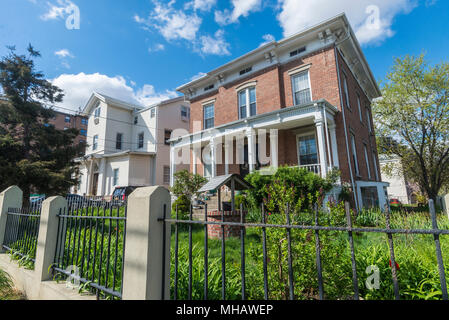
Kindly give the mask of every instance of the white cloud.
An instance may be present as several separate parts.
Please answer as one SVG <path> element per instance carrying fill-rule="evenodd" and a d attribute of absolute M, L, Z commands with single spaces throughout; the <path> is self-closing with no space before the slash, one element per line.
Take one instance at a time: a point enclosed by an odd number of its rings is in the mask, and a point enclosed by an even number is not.
<path fill-rule="evenodd" d="M 275 41 L 275 37 L 272 35 L 270 34 L 266 34 L 262 36 L 263 41 L 264 40 L 259 46 L 259 47 L 264 45 L 273 41 Z"/>
<path fill-rule="evenodd" d="M 345 12 L 355 31 L 358 39 L 363 44 L 381 41 L 394 35 L 392 27 L 394 19 L 398 14 L 407 13 L 414 9 L 417 4 L 417 0 L 342 0 L 338 1 L 330 0 L 278 0 L 280 5 L 281 11 L 277 17 L 284 32 L 284 36 L 289 36 L 306 28 L 344 12 Z M 376 17 L 379 11 L 378 20 Z"/>
<path fill-rule="evenodd" d="M 206 73 L 200 72 L 189 79 L 191 80 L 189 81 L 193 81 L 201 78 L 207 75 Z"/>
<path fill-rule="evenodd" d="M 139 23 L 143 24 L 148 27 L 158 30 L 164 38 L 168 41 L 182 39 L 192 41 L 196 39 L 196 35 L 203 20 L 194 13 L 190 15 L 181 10 L 178 10 L 173 7 L 174 1 L 169 2 L 167 5 L 154 1 L 155 7 L 147 19 L 145 19 L 137 15 L 134 16 L 134 20 Z"/>
<path fill-rule="evenodd" d="M 215 33 L 214 37 L 208 36 L 202 36 L 200 40 L 201 44 L 201 49 L 200 49 L 203 54 L 224 55 L 230 55 L 229 49 L 230 45 L 224 38 L 224 32 L 223 30 L 219 30 Z"/>
<path fill-rule="evenodd" d="M 228 8 L 223 11 L 215 11 L 215 21 L 221 25 L 225 25 L 237 22 L 241 16 L 246 17 L 252 12 L 260 10 L 262 1 L 260 0 L 232 0 L 233 10 L 229 12 Z"/>
<path fill-rule="evenodd" d="M 151 52 L 156 52 L 165 50 L 165 48 L 164 44 L 159 43 L 157 44 L 156 44 L 150 47 L 148 50 L 151 54 Z"/>
<path fill-rule="evenodd" d="M 191 8 L 194 10 L 206 11 L 210 11 L 212 7 L 216 5 L 217 0 L 193 0 L 193 1 L 186 3 L 184 7 L 185 9 L 189 9 Z"/>
<path fill-rule="evenodd" d="M 48 11 L 40 17 L 41 19 L 45 21 L 50 20 L 60 19 L 64 18 L 65 15 L 71 12 L 72 12 L 73 6 L 75 6 L 73 2 L 69 0 L 57 0 L 57 5 L 47 2 L 47 4 L 49 7 Z"/>
<path fill-rule="evenodd" d="M 58 51 L 55 51 L 55 55 L 61 58 L 65 58 L 68 57 L 72 58 L 75 56 L 67 49 L 62 49 Z"/>
<path fill-rule="evenodd" d="M 77 112 L 80 107 L 83 108 L 94 91 L 131 103 L 146 106 L 168 99 L 178 96 L 175 91 L 166 90 L 158 93 L 152 85 L 146 84 L 141 88 L 136 90 L 129 85 L 124 77 L 120 76 L 111 77 L 98 73 L 90 74 L 80 73 L 78 74 L 63 74 L 56 78 L 51 80 L 53 84 L 64 90 L 65 94 L 64 100 L 58 106 L 72 110 Z"/>

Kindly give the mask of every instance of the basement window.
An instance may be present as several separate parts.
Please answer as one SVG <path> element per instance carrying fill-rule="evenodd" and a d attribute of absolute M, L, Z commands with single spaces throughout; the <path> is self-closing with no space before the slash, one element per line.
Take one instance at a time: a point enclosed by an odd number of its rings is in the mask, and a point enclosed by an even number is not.
<path fill-rule="evenodd" d="M 306 46 L 302 47 L 291 52 L 290 53 L 290 57 L 292 57 L 300 54 L 301 53 L 305 52 L 306 51 L 306 47 L 304 47 Z"/>

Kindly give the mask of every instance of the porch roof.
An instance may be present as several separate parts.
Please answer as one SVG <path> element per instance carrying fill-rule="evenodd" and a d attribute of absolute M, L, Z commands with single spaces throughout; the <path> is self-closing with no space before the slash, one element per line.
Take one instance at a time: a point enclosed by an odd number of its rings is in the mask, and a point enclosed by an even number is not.
<path fill-rule="evenodd" d="M 239 175 L 235 174 L 228 174 L 230 175 L 226 175 L 214 177 L 210 179 L 208 183 L 207 183 L 199 190 L 198 191 L 199 193 L 216 190 L 225 185 L 230 188 L 231 188 L 231 184 L 234 179 L 235 185 L 235 190 L 243 190 L 252 189 L 251 185 L 244 181 Z"/>
<path fill-rule="evenodd" d="M 172 138 L 168 141 L 174 145 L 186 139 L 192 139 L 194 137 L 206 137 L 211 136 L 213 132 L 228 130 L 238 130 L 244 128 L 257 128 L 262 124 L 280 124 L 295 120 L 299 117 L 303 117 L 305 115 L 310 115 L 322 110 L 317 108 L 324 106 L 327 113 L 333 116 L 339 111 L 337 108 L 324 99 L 318 100 L 303 104 L 280 109 L 231 122 L 205 130 L 200 131 L 179 137 Z M 193 144 L 193 141 L 189 142 Z"/>

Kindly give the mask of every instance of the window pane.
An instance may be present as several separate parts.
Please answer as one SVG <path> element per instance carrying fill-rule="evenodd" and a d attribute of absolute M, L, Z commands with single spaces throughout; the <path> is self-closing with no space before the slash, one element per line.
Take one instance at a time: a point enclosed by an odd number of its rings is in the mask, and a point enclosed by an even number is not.
<path fill-rule="evenodd" d="M 249 88 L 250 96 L 250 103 L 255 103 L 256 101 L 256 92 L 255 88 L 251 88 L 250 90 Z"/>
<path fill-rule="evenodd" d="M 256 107 L 256 103 L 251 103 L 250 108 L 250 114 L 251 116 L 255 116 L 257 113 Z"/>
<path fill-rule="evenodd" d="M 310 86 L 309 80 L 308 71 L 307 71 L 294 76 L 292 82 L 294 95 L 295 97 L 295 103 L 296 105 L 306 103 L 311 101 Z"/>
<path fill-rule="evenodd" d="M 299 140 L 300 165 L 304 165 L 317 164 L 318 162 L 318 157 L 317 153 L 316 140 L 314 135 L 310 135 L 312 136 L 302 137 Z"/>
<path fill-rule="evenodd" d="M 246 108 L 246 106 L 242 106 L 241 108 L 240 106 L 240 118 L 243 119 L 247 117 Z"/>
<path fill-rule="evenodd" d="M 246 106 L 246 90 L 239 92 L 239 105 L 240 107 L 245 106 Z"/>

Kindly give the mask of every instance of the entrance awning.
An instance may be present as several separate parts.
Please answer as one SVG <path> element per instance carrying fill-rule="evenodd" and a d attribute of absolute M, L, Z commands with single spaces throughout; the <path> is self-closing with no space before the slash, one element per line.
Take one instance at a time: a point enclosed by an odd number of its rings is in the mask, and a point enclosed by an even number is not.
<path fill-rule="evenodd" d="M 225 185 L 230 188 L 232 188 L 232 183 L 234 180 L 234 190 L 240 191 L 250 189 L 253 187 L 251 185 L 242 179 L 239 175 L 235 174 L 230 174 L 228 175 L 218 176 L 210 179 L 209 182 L 204 185 L 198 192 L 199 193 L 217 190 Z"/>

